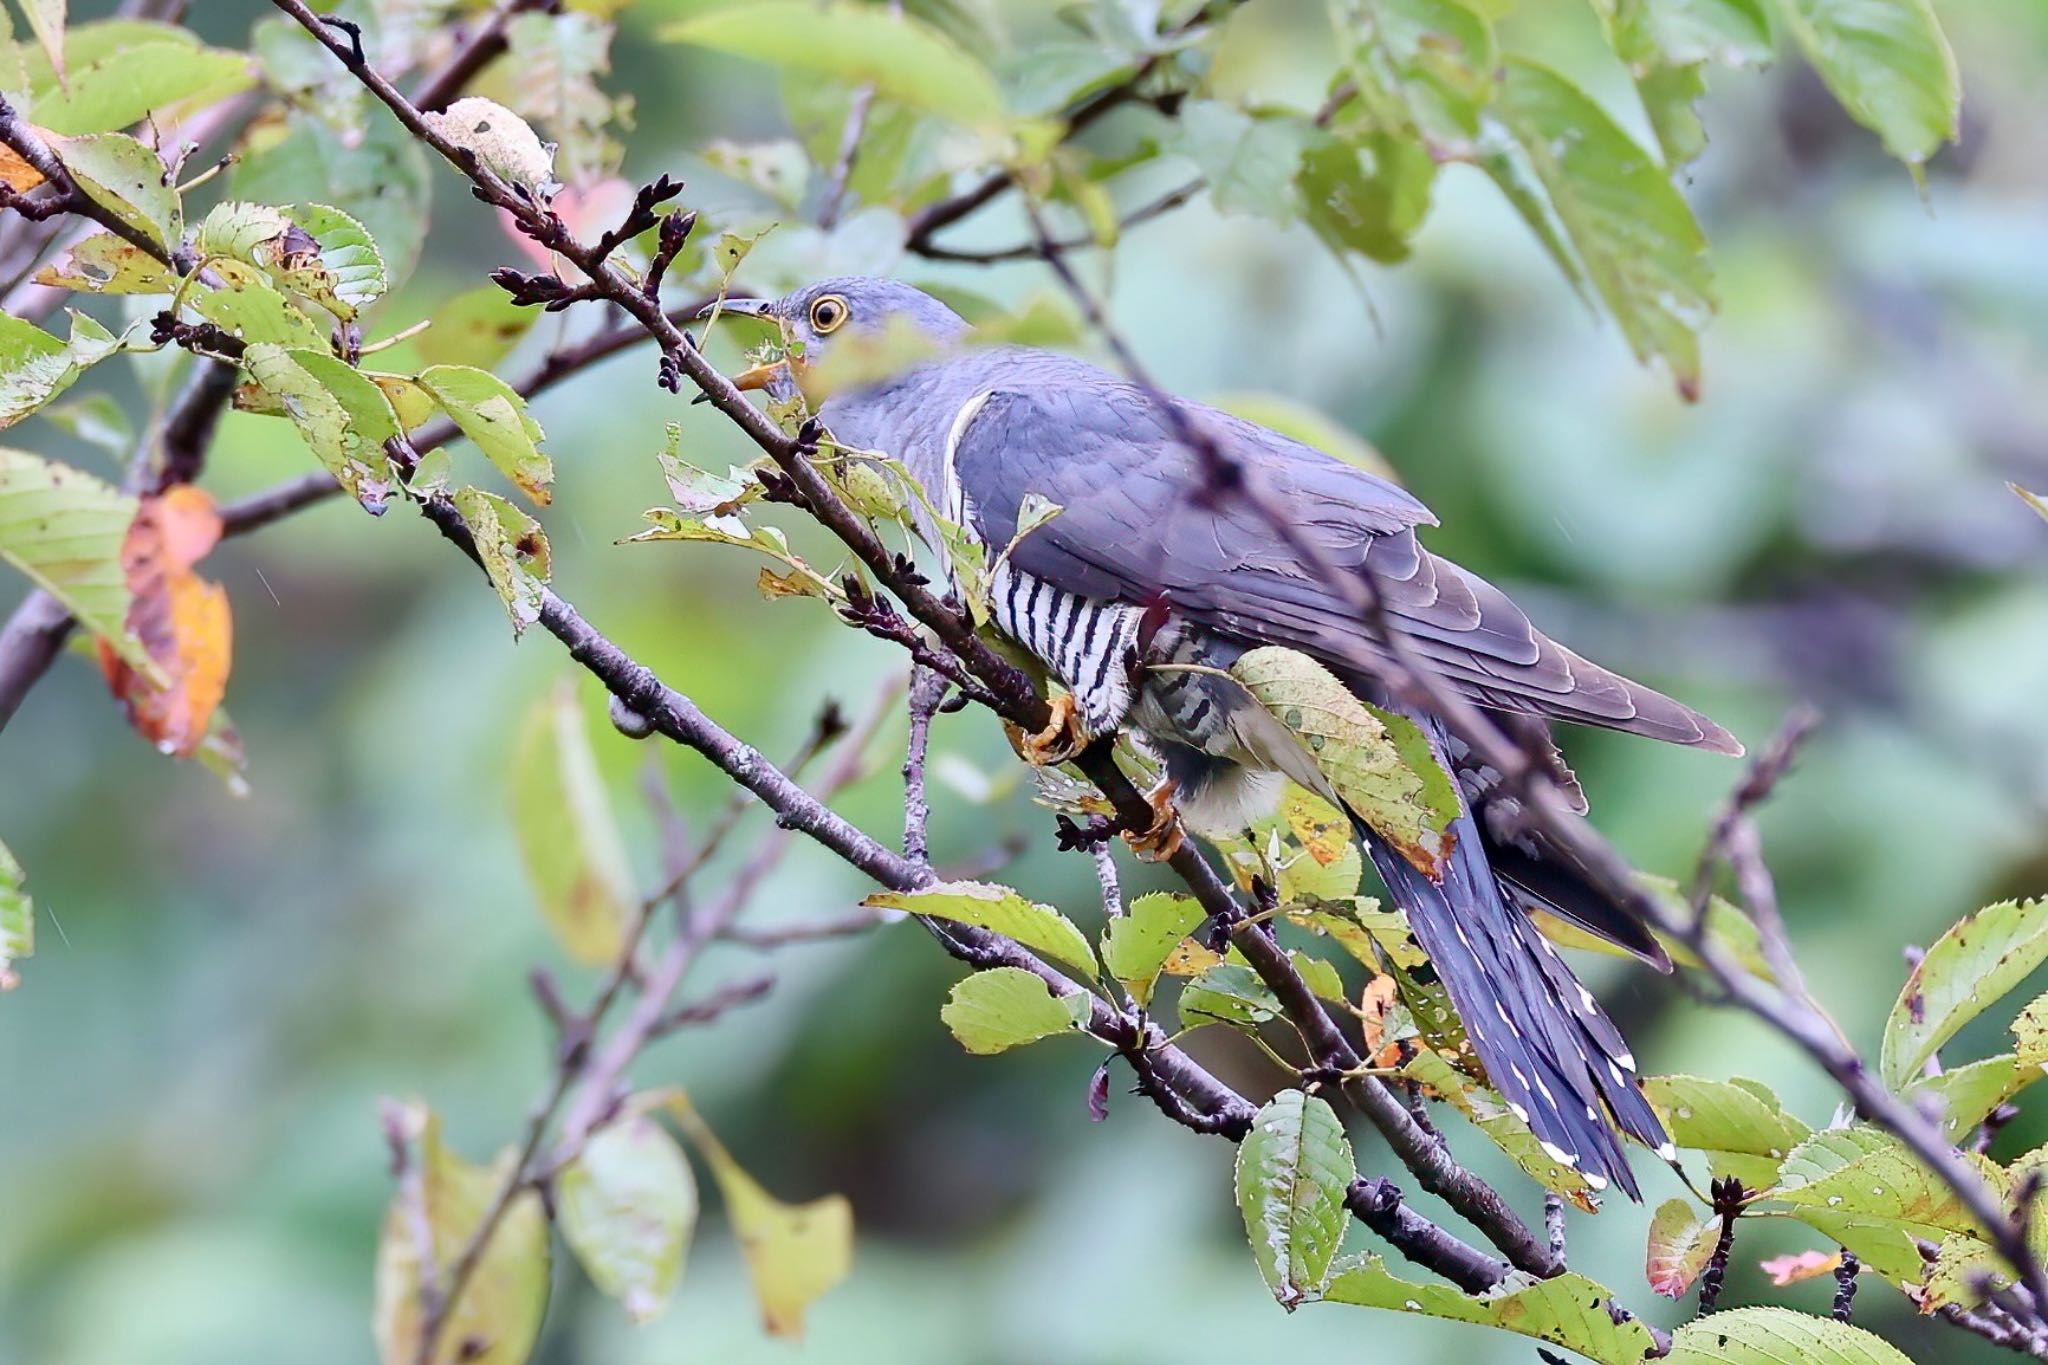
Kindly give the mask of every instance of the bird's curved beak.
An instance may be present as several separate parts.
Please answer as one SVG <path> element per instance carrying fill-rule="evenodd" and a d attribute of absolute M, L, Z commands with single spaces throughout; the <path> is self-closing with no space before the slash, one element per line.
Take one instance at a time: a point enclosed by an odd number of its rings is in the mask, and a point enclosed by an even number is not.
<path fill-rule="evenodd" d="M 697 317 L 703 320 L 719 314 L 779 323 L 773 311 L 774 300 L 751 298 L 727 298 L 712 302 L 699 310 Z M 730 377 L 734 386 L 743 391 L 769 388 L 788 376 L 789 370 L 786 360 L 753 366 Z"/>

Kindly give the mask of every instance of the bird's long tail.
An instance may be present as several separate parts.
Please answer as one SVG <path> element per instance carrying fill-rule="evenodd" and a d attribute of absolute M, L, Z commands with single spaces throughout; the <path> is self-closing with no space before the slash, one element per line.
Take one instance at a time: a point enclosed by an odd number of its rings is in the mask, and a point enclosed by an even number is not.
<path fill-rule="evenodd" d="M 1669 1141 L 1640 1088 L 1633 1058 L 1615 1026 L 1524 912 L 1509 904 L 1484 852 L 1478 829 L 1468 813 L 1452 827 L 1457 839 L 1440 880 L 1430 878 L 1361 827 L 1358 833 L 1444 985 L 1492 1084 L 1556 1159 L 1577 1169 L 1596 1185 L 1611 1181 L 1632 1198 L 1641 1198 L 1617 1133 L 1624 1133 L 1661 1150 Z M 1441 752 L 1441 724 L 1417 717 Z"/>

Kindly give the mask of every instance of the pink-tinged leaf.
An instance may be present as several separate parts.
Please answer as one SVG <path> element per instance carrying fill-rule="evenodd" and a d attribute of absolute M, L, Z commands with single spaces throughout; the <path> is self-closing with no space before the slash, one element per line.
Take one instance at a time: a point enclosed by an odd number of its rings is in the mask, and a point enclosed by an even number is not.
<path fill-rule="evenodd" d="M 1802 1252 L 1765 1259 L 1759 1263 L 1760 1269 L 1769 1275 L 1774 1286 L 1782 1287 L 1803 1281 L 1833 1274 L 1842 1264 L 1842 1254 L 1808 1250 Z"/>
<path fill-rule="evenodd" d="M 1671 1199 L 1660 1206 L 1654 1214 L 1648 1235 L 1646 1274 L 1651 1288 L 1658 1294 L 1675 1299 L 1684 1295 L 1710 1261 L 1719 1236 L 1721 1221 L 1718 1216 L 1702 1221 L 1685 1199 Z"/>

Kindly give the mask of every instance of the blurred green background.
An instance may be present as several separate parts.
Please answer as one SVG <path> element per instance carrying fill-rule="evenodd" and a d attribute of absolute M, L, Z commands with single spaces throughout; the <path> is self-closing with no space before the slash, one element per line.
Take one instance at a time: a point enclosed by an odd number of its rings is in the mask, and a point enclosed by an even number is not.
<path fill-rule="evenodd" d="M 1965 138 L 1934 161 L 1924 197 L 1797 64 L 1719 77 L 1691 195 L 1714 246 L 1724 306 L 1707 338 L 1704 400 L 1688 407 L 1584 308 L 1477 172 L 1449 169 L 1413 262 L 1350 280 L 1308 233 L 1193 207 L 1135 230 L 1089 273 L 1160 380 L 1193 397 L 1268 390 L 1319 406 L 1378 445 L 1445 522 L 1430 544 L 1508 586 L 1553 635 L 1704 707 L 1756 744 L 1796 699 L 1815 700 L 1828 720 L 1762 824 L 1813 989 L 1868 1048 L 1903 976 L 1902 952 L 1982 903 L 2048 885 L 2048 530 L 2003 484 L 2048 485 L 2047 12 L 2030 0 L 1970 0 L 1941 7 L 1965 76 Z M 476 1158 L 510 1138 L 543 1078 L 548 1043 L 523 978 L 538 961 L 582 988 L 540 925 L 512 849 L 504 788 L 508 729 L 568 664 L 542 633 L 515 645 L 486 585 L 418 519 L 329 505 L 214 554 L 238 615 L 229 705 L 249 750 L 249 798 L 137 741 L 87 661 L 66 657 L 0 738 L 0 831 L 28 869 L 43 917 L 40 950 L 0 1009 L 0 1361 L 39 1365 L 367 1360 L 371 1257 L 389 1182 L 375 1115 L 379 1095 L 423 1095 Z M 737 1249 L 708 1215 L 673 1309 L 640 1330 L 559 1264 L 543 1361 L 1115 1362 L 1268 1358 L 1529 1361 L 1530 1342 L 1420 1319 L 1323 1308 L 1283 1317 L 1260 1286 L 1228 1193 L 1230 1154 L 1118 1092 L 1104 1126 L 1087 1121 L 1088 1048 L 1057 1042 L 991 1060 L 963 1056 L 936 1013 L 956 967 L 908 925 L 779 954 L 770 999 L 653 1049 L 637 1079 L 684 1085 L 743 1161 L 784 1198 L 845 1191 L 857 1211 L 855 1273 L 816 1307 L 801 1345 L 762 1338 Z M 681 420 L 687 456 L 715 468 L 749 454 L 719 419 L 656 390 L 651 353 L 630 353 L 538 403 L 560 475 L 549 527 L 559 588 L 612 637 L 769 753 L 788 751 L 828 695 L 860 709 L 900 656 L 832 625 L 814 602 L 761 602 L 744 556 L 697 546 L 614 546 L 664 493 L 653 459 L 664 421 Z M 628 11 L 613 84 L 639 99 L 628 174 L 674 168 L 681 147 L 781 136 L 780 100 L 767 72 L 653 43 L 664 3 Z M 991 720 L 971 713 L 938 724 L 935 852 L 959 860 L 1015 835 L 1028 849 L 1006 878 L 1092 922 L 1088 863 L 1057 855 Z M 1830 1119 L 1833 1089 L 1772 1036 L 1638 968 L 1581 961 L 1651 1070 L 1762 1077 L 1812 1123 Z M 1646 869 L 1685 876 L 1734 765 L 1625 738 L 1568 735 L 1601 827 Z M 1321 5 L 1253 0 L 1225 83 L 1312 106 L 1330 62 Z M 406 321 L 518 253 L 437 169 L 435 231 L 420 273 L 383 316 Z M 656 764 L 699 823 L 725 801 L 725 783 L 686 752 L 614 736 L 586 682 L 602 762 L 648 878 L 657 861 L 636 778 Z M 229 417 L 206 482 L 225 497 L 311 467 L 298 443 L 262 418 Z M 863 894 L 858 878 L 820 852 L 799 847 L 755 904 L 754 923 L 838 913 Z M 1622 1203 L 1572 1223 L 1573 1262 L 1641 1306 L 1644 1212 Z M 1049 288 L 1041 266 L 938 268 L 853 238 L 835 260 L 1022 301 Z M 1768 1224 L 1744 1229 L 1726 1303 L 1776 1299 L 1823 1312 L 1832 1282 L 1769 1290 L 1756 1260 L 1811 1243 Z M 1858 1316 L 1927 1358 L 1969 1359 L 1990 1348 L 1918 1322 L 1891 1290 L 1867 1283 Z M 1624 78 L 1593 66 L 1587 15 L 1562 3 L 1528 5 L 1522 29 L 1608 95 Z M 899 721 L 840 807 L 880 837 L 899 827 Z M 762 289 L 826 268 L 816 238 L 785 230 L 742 277 Z M 1258 1055 L 1212 1029 L 1188 1046 L 1249 1094 L 1277 1082 Z M 213 42 L 245 43 L 254 0 L 206 0 L 191 22 Z M 9 438 L 110 474 L 109 457 L 34 422 Z M 998 208 L 948 240 L 1006 246 L 1021 226 Z M 1534 1214 L 1535 1189 L 1464 1140 L 1460 1148 Z M 2000 1139 L 2005 1155 L 2048 1140 L 2048 1120 L 2029 1112 Z M 694 176 L 689 202 L 717 211 L 738 191 Z M 760 964 L 722 948 L 695 988 Z M 1360 1133 L 1360 1167 L 1388 1171 L 1384 1149 Z M 1652 1202 L 1679 1189 L 1643 1162 Z"/>

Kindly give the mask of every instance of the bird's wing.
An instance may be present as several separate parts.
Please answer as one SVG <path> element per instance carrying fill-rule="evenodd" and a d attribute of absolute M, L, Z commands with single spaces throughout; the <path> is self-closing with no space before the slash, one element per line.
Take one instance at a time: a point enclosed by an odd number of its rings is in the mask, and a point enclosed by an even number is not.
<path fill-rule="evenodd" d="M 1191 619 L 1239 638 L 1301 649 L 1343 672 L 1385 676 L 1387 650 L 1349 605 L 1243 499 L 1211 494 L 1195 455 L 1179 443 L 1154 397 L 1078 361 L 1019 376 L 1015 388 L 997 387 L 958 434 L 949 456 L 982 537 L 995 548 L 1011 544 L 1025 495 L 1035 493 L 1063 510 L 1015 543 L 1010 563 L 1051 585 L 1089 598 L 1147 605 L 1163 602 Z M 1587 661 L 1543 635 L 1498 588 L 1423 549 L 1414 528 L 1436 521 L 1427 508 L 1400 487 L 1256 425 L 1191 403 L 1181 410 L 1224 451 L 1250 467 L 1315 551 L 1339 568 L 1373 567 L 1387 611 L 1409 643 L 1443 681 L 1480 706 L 1609 728 L 1734 754 L 1742 749 L 1725 729 L 1670 698 Z"/>

